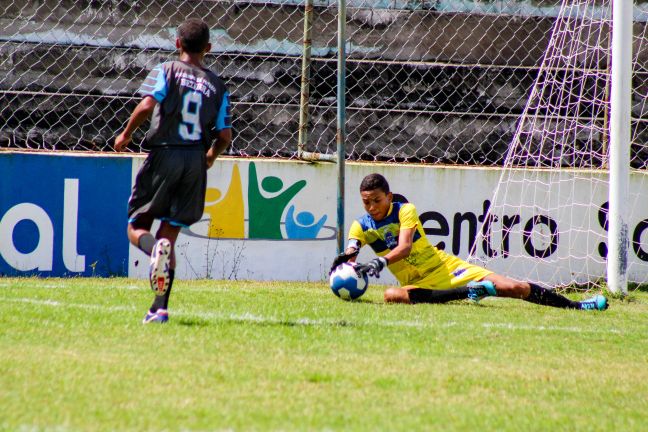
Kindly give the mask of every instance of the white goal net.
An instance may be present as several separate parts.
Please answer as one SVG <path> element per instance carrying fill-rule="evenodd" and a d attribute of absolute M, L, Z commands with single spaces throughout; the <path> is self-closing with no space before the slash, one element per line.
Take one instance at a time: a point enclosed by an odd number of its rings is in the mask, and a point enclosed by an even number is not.
<path fill-rule="evenodd" d="M 504 169 L 490 206 L 490 211 L 472 253 L 474 260 L 506 275 L 547 285 L 558 286 L 572 285 L 601 286 L 606 278 L 609 134 L 612 1 L 564 1 L 554 27 L 535 83 L 505 159 Z M 643 283 L 648 263 L 648 179 L 645 167 L 646 156 L 648 109 L 645 104 L 648 87 L 648 40 L 645 32 L 646 12 L 634 8 L 632 122 L 630 195 L 628 277 L 629 282 Z"/>

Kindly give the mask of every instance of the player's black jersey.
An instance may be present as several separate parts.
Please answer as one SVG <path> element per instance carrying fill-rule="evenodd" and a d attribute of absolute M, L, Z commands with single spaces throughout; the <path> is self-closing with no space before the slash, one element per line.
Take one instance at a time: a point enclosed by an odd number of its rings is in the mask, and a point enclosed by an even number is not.
<path fill-rule="evenodd" d="M 212 145 L 212 132 L 231 127 L 231 120 L 229 94 L 223 81 L 212 71 L 179 61 L 172 61 L 158 65 L 150 72 L 139 91 L 142 96 L 152 96 L 158 101 L 151 119 L 151 125 L 146 137 L 145 147 L 152 149 L 158 147 L 193 147 L 202 146 L 206 150 Z"/>

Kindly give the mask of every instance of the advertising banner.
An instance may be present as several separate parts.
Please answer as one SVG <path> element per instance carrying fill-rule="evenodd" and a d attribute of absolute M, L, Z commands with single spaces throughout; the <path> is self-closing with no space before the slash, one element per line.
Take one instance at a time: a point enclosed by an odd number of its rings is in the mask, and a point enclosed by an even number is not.
<path fill-rule="evenodd" d="M 336 252 L 336 181 L 334 165 L 316 165 L 298 162 L 250 160 L 219 159 L 209 171 L 203 219 L 187 229 L 182 230 L 176 245 L 177 268 L 176 275 L 181 278 L 197 278 L 320 281 L 327 275 L 328 267 Z M 148 260 L 142 252 L 131 246 L 130 275 L 145 278 L 148 270 Z M 135 174 L 144 161 L 138 158 L 133 168 Z"/>
<path fill-rule="evenodd" d="M 0 153 L 0 274 L 7 275 L 72 276 L 123 276 L 127 275 L 128 242 L 125 236 L 127 223 L 126 206 L 130 191 L 132 162 L 130 158 L 11 153 Z"/>
<path fill-rule="evenodd" d="M 376 171 L 388 178 L 395 199 L 415 204 L 425 232 L 432 244 L 466 260 L 473 251 L 473 260 L 499 273 L 554 285 L 605 277 L 607 211 L 605 172 L 571 173 L 548 170 L 534 173 L 534 180 L 546 187 L 521 187 L 514 176 L 508 184 L 499 184 L 502 170 L 489 168 L 348 163 L 346 167 L 345 198 L 345 236 L 353 220 L 365 213 L 358 189 L 363 176 Z M 180 279 L 232 279 L 318 281 L 327 280 L 329 266 L 337 252 L 337 165 L 273 160 L 221 158 L 209 170 L 204 213 L 200 222 L 182 230 L 176 244 L 177 266 L 176 276 Z M 57 276 L 126 275 L 138 278 L 147 278 L 149 257 L 128 243 L 126 233 L 128 196 L 144 157 L 86 156 L 7 153 L 0 155 L 0 274 Z M 647 176 L 634 172 L 631 177 L 628 271 L 630 281 L 648 281 L 648 200 L 643 199 Z M 513 205 L 492 202 L 496 188 L 502 190 Z M 371 283 L 394 284 L 395 280 L 387 271 Z M 376 256 L 365 247 L 357 260 L 366 261 Z M 519 175 L 528 179 L 531 173 L 521 170 Z M 496 213 L 487 220 L 489 208 Z"/>

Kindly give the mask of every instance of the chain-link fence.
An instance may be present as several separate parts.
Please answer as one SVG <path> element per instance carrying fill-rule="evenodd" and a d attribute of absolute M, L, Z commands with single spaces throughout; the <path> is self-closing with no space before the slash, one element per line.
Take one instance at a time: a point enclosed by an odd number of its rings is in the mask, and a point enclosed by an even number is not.
<path fill-rule="evenodd" d="M 205 18 L 212 30 L 213 51 L 206 59 L 207 65 L 223 77 L 232 93 L 234 140 L 228 154 L 246 156 L 295 157 L 298 143 L 305 5 L 303 0 L 242 1 L 238 0 L 209 1 L 133 0 L 59 1 L 46 0 L 22 2 L 0 1 L 0 147 L 52 150 L 83 150 L 112 151 L 113 140 L 139 99 L 136 91 L 149 70 L 158 63 L 175 57 L 175 27 L 187 17 Z M 512 0 L 489 2 L 457 0 L 351 0 L 347 2 L 346 151 L 349 159 L 468 164 L 501 164 L 536 77 L 560 3 L 552 1 L 525 2 Z M 333 154 L 336 148 L 337 2 L 314 0 L 306 151 Z M 641 53 L 634 104 L 643 106 L 646 98 L 646 55 Z M 645 19 L 634 23 L 639 40 L 644 38 Z M 133 151 L 138 151 L 144 132 L 142 128 L 134 138 Z M 634 112 L 640 126 L 643 110 Z"/>

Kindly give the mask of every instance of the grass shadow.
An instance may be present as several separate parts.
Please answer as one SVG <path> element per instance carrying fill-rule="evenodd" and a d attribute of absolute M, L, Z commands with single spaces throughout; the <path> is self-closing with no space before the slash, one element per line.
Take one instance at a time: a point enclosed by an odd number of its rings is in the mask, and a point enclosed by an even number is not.
<path fill-rule="evenodd" d="M 294 320 L 290 319 L 283 319 L 259 321 L 242 320 L 233 318 L 225 321 L 232 323 L 261 326 L 259 327 L 356 327 L 361 325 L 345 320 L 335 320 L 329 321 L 314 319 L 298 319 Z"/>
<path fill-rule="evenodd" d="M 189 327 L 206 327 L 210 325 L 209 321 L 206 320 L 201 318 L 179 318 L 175 320 L 174 321 L 179 325 Z"/>
<path fill-rule="evenodd" d="M 380 301 L 364 298 L 359 298 L 354 300 L 348 301 L 351 303 L 360 303 L 378 305 L 382 305 L 386 304 L 382 300 Z"/>

